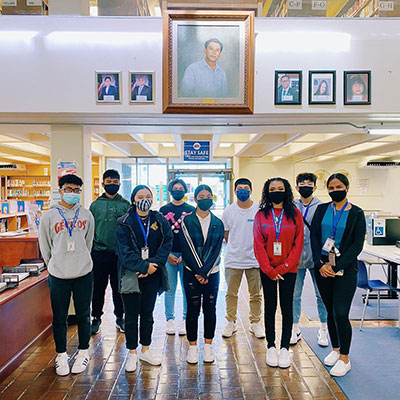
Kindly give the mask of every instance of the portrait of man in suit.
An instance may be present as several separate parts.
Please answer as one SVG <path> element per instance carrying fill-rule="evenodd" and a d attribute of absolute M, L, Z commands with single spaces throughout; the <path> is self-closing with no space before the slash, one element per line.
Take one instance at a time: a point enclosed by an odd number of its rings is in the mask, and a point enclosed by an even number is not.
<path fill-rule="evenodd" d="M 131 73 L 131 102 L 153 102 L 153 78 L 151 73 L 147 74 Z"/>
<path fill-rule="evenodd" d="M 105 73 L 107 72 L 102 73 L 96 72 L 97 88 L 97 102 L 106 103 L 120 103 L 120 88 L 119 90 L 120 74 L 118 73 Z"/>
<path fill-rule="evenodd" d="M 275 71 L 275 104 L 301 104 L 301 71 L 295 72 Z"/>

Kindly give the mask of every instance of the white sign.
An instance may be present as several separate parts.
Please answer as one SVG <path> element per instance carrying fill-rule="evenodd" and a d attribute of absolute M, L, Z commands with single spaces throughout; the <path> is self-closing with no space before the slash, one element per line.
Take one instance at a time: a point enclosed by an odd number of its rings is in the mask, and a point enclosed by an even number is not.
<path fill-rule="evenodd" d="M 374 219 L 373 222 L 374 226 L 373 233 L 373 237 L 384 237 L 386 236 L 385 232 L 385 228 L 386 224 L 385 223 L 385 219 L 381 218 L 382 219 Z"/>
<path fill-rule="evenodd" d="M 326 10 L 326 0 L 313 0 L 312 3 L 312 10 Z"/>
<path fill-rule="evenodd" d="M 302 0 L 288 0 L 287 3 L 287 8 L 290 10 L 302 10 Z"/>
<path fill-rule="evenodd" d="M 357 182 L 357 186 L 360 187 L 369 187 L 369 179 L 358 179 Z"/>
<path fill-rule="evenodd" d="M 27 0 L 26 3 L 27 6 L 42 6 L 42 0 Z"/>
<path fill-rule="evenodd" d="M 17 6 L 17 0 L 3 0 L 3 6 Z"/>
<path fill-rule="evenodd" d="M 394 11 L 394 1 L 380 1 L 379 4 L 379 10 L 382 11 Z"/>

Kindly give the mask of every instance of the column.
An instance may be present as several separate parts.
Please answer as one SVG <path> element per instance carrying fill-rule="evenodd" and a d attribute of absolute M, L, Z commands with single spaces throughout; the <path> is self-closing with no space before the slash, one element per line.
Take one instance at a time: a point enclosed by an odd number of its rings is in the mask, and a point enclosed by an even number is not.
<path fill-rule="evenodd" d="M 90 16 L 90 4 L 89 0 L 48 0 L 49 15 L 75 15 Z"/>
<path fill-rule="evenodd" d="M 58 173 L 57 166 L 59 162 L 76 162 L 77 175 L 83 180 L 84 184 L 82 190 L 81 203 L 85 208 L 89 207 L 92 200 L 92 162 L 91 139 L 91 133 L 85 126 L 77 126 L 63 125 L 61 126 L 52 126 L 51 131 L 51 175 L 52 201 L 57 201 L 60 197 L 58 193 Z"/>
<path fill-rule="evenodd" d="M 138 16 L 137 2 L 132 0 L 129 1 L 125 0 L 98 0 L 98 16 Z"/>

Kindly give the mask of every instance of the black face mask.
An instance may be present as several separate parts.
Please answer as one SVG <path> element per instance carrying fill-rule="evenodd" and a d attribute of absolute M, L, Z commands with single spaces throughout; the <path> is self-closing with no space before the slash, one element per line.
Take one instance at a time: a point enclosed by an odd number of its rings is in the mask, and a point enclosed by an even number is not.
<path fill-rule="evenodd" d="M 274 204 L 278 204 L 282 203 L 285 197 L 285 192 L 275 191 L 277 192 L 269 192 L 269 196 L 271 200 Z"/>
<path fill-rule="evenodd" d="M 171 196 L 177 201 L 178 201 L 182 200 L 185 195 L 185 192 L 181 190 L 172 190 L 171 192 Z"/>
<path fill-rule="evenodd" d="M 346 197 L 347 195 L 347 191 L 345 190 L 337 190 L 328 193 L 331 198 L 334 202 L 339 202 L 343 201 Z"/>
<path fill-rule="evenodd" d="M 114 195 L 119 191 L 120 185 L 114 184 L 107 184 L 103 186 L 105 190 L 109 195 Z"/>
<path fill-rule="evenodd" d="M 210 209 L 213 204 L 213 199 L 207 198 L 203 199 L 201 199 L 197 201 L 197 204 L 200 209 L 204 211 L 206 211 Z"/>
<path fill-rule="evenodd" d="M 303 187 L 299 187 L 299 191 L 300 195 L 304 198 L 309 198 L 313 193 L 314 189 L 313 187 L 305 186 L 301 186 Z"/>

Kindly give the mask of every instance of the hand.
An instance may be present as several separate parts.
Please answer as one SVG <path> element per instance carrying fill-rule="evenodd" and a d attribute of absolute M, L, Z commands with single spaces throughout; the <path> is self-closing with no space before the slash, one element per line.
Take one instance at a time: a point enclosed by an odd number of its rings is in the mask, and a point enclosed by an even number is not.
<path fill-rule="evenodd" d="M 331 277 L 335 277 L 335 271 L 333 271 L 332 267 L 330 264 L 326 263 L 321 267 L 320 272 L 321 276 L 325 278 Z"/>
<path fill-rule="evenodd" d="M 176 255 L 170 254 L 169 253 L 168 259 L 169 263 L 173 265 L 177 265 L 178 263 L 178 259 L 179 261 L 178 257 L 174 256 Z"/>
<path fill-rule="evenodd" d="M 149 275 L 147 273 L 145 274 L 138 274 L 138 278 L 145 278 Z"/>
<path fill-rule="evenodd" d="M 272 279 L 274 280 L 284 280 L 284 278 L 279 274 L 274 278 Z"/>
<path fill-rule="evenodd" d="M 177 265 L 182 263 L 183 259 L 182 261 L 182 257 L 183 256 L 179 257 L 177 261 Z"/>
<path fill-rule="evenodd" d="M 208 279 L 206 279 L 199 275 L 195 275 L 196 278 L 200 284 L 206 284 L 208 283 Z"/>
<path fill-rule="evenodd" d="M 157 271 L 157 268 L 155 268 L 159 265 L 154 263 L 149 263 L 149 266 L 147 271 L 147 275 L 150 275 Z"/>

